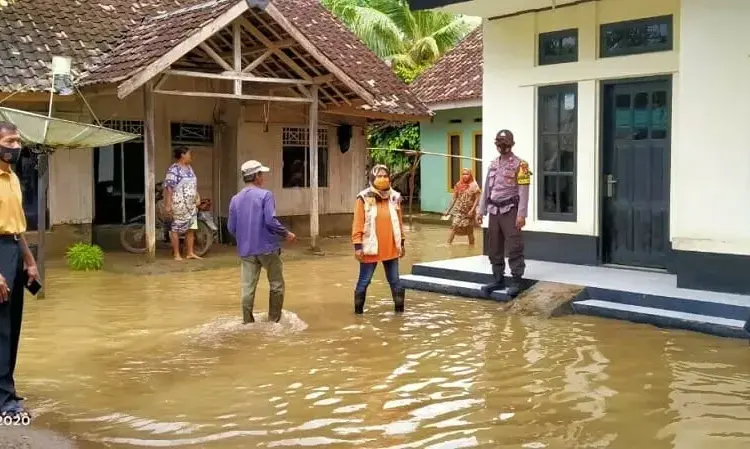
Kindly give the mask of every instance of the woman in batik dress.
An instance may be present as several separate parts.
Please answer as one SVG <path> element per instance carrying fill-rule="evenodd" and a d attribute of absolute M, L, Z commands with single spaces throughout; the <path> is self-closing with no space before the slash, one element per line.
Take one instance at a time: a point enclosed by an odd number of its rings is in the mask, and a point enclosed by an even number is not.
<path fill-rule="evenodd" d="M 186 248 L 186 259 L 201 259 L 194 252 L 195 232 L 198 228 L 197 223 L 197 206 L 200 202 L 197 186 L 197 179 L 191 165 L 191 151 L 185 147 L 174 148 L 173 154 L 175 161 L 168 169 L 164 183 L 165 193 L 164 197 L 165 211 L 169 219 L 170 240 L 175 260 L 183 260 L 180 250 L 180 236 L 185 234 Z"/>
<path fill-rule="evenodd" d="M 456 235 L 462 236 L 464 235 L 468 236 L 469 245 L 474 245 L 475 241 L 474 232 L 474 228 L 476 220 L 475 216 L 480 197 L 481 190 L 474 178 L 470 169 L 463 169 L 461 173 L 461 177 L 458 183 L 454 186 L 453 193 L 453 198 L 451 203 L 444 215 L 452 215 L 452 229 L 448 240 L 448 244 L 452 244 Z"/>

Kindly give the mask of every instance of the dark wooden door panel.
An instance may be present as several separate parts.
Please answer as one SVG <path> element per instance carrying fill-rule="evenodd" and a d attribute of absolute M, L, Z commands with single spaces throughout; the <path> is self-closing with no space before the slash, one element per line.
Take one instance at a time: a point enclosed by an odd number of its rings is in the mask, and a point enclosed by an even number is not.
<path fill-rule="evenodd" d="M 603 235 L 606 261 L 615 264 L 661 268 L 666 266 L 669 243 L 669 160 L 670 154 L 669 123 L 669 84 L 664 81 L 613 85 L 607 94 L 605 106 L 608 110 L 605 115 L 604 152 L 604 190 L 605 198 Z"/>

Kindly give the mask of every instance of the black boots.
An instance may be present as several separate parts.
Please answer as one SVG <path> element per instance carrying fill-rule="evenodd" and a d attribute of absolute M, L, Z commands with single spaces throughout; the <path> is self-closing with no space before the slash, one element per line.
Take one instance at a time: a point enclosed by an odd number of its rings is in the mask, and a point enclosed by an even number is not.
<path fill-rule="evenodd" d="M 403 313 L 405 306 L 405 290 L 401 289 L 396 290 L 392 290 L 392 294 L 394 302 L 394 309 L 396 313 Z"/>
<path fill-rule="evenodd" d="M 497 266 L 493 265 L 492 267 L 494 282 L 481 286 L 481 290 L 484 295 L 489 297 L 493 291 L 502 290 L 506 288 L 505 282 L 504 271 L 504 267 Z"/>
<path fill-rule="evenodd" d="M 510 282 L 506 292 L 509 297 L 514 298 L 518 296 L 521 290 L 522 285 L 521 282 L 522 279 L 518 277 L 513 277 Z"/>
<path fill-rule="evenodd" d="M 405 308 L 405 290 L 401 289 L 396 290 L 392 290 L 392 295 L 394 303 L 394 309 L 396 313 L 403 313 Z M 366 292 L 360 293 L 354 292 L 354 310 L 355 314 L 363 314 L 364 310 L 364 306 L 366 298 Z"/>
<path fill-rule="evenodd" d="M 355 292 L 354 295 L 354 308 L 355 314 L 363 314 L 365 301 L 366 299 L 366 292 L 359 293 Z"/>

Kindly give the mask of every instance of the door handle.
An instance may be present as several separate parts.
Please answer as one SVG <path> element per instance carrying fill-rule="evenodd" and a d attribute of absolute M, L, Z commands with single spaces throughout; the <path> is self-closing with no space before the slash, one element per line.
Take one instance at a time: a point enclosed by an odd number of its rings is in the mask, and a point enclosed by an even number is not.
<path fill-rule="evenodd" d="M 607 174 L 606 179 L 606 197 L 611 199 L 614 195 L 614 187 L 617 182 L 617 181 L 612 174 Z"/>

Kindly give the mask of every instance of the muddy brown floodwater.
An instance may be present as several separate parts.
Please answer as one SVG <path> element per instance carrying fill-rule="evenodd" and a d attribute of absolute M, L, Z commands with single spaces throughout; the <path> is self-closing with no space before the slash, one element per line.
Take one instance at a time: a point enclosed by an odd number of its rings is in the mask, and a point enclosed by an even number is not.
<path fill-rule="evenodd" d="M 380 268 L 370 291 L 365 316 L 352 315 L 352 290 L 357 268 L 346 242 L 326 242 L 327 257 L 292 257 L 286 266 L 288 296 L 282 325 L 260 323 L 246 328 L 239 324 L 238 267 L 152 276 L 106 273 L 71 273 L 64 269 L 49 270 L 47 299 L 28 303 L 18 372 L 19 389 L 37 415 L 37 424 L 77 439 L 82 448 L 187 447 L 214 448 L 268 447 L 379 448 L 501 448 L 746 449 L 750 446 L 750 352 L 746 342 L 601 319 L 571 316 L 548 319 L 506 315 L 499 304 L 409 291 L 405 316 L 394 317 L 388 289 Z M 445 248 L 446 230 L 426 227 L 409 235 L 409 253 L 400 270 L 406 274 L 414 261 L 471 255 L 480 252 L 465 245 Z M 262 314 L 267 308 L 267 284 L 262 280 L 255 307 Z"/>

